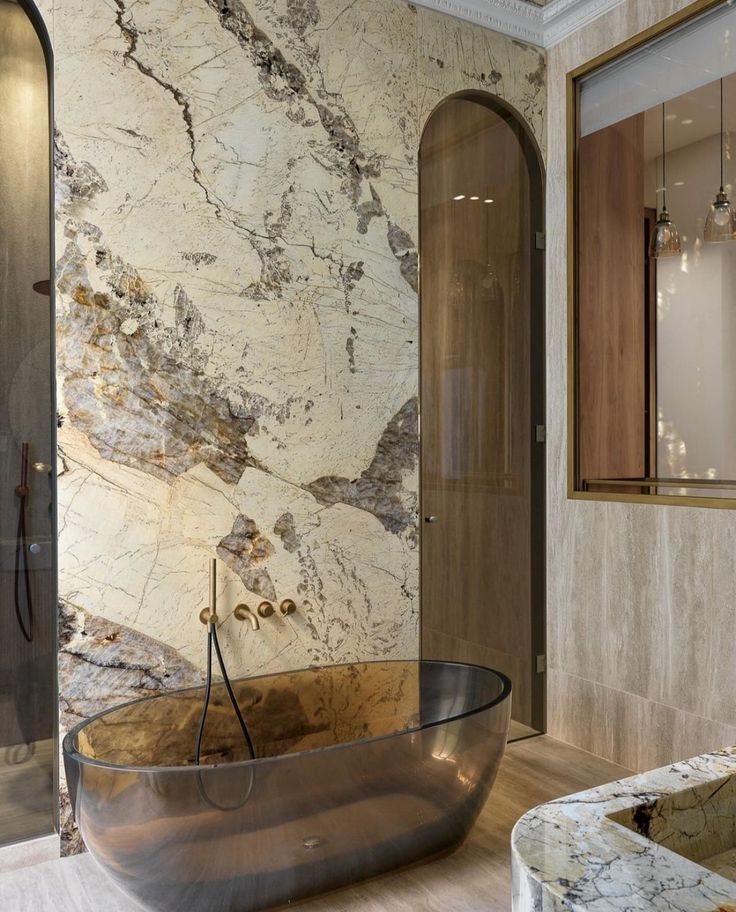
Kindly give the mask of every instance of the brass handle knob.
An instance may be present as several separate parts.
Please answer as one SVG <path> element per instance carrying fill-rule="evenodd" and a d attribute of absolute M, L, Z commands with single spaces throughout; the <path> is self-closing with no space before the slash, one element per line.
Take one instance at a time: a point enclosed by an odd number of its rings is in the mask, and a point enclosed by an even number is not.
<path fill-rule="evenodd" d="M 282 617 L 286 617 L 296 612 L 297 610 L 297 606 L 295 602 L 291 599 L 284 599 L 279 606 L 279 611 Z"/>
<path fill-rule="evenodd" d="M 438 517 L 434 515 L 427 515 L 429 516 L 425 516 L 425 522 L 430 523 L 437 523 L 438 521 Z"/>
<path fill-rule="evenodd" d="M 272 603 L 268 601 L 262 601 L 258 606 L 256 610 L 259 616 L 263 618 L 267 618 L 273 615 L 275 611 L 274 607 Z"/>

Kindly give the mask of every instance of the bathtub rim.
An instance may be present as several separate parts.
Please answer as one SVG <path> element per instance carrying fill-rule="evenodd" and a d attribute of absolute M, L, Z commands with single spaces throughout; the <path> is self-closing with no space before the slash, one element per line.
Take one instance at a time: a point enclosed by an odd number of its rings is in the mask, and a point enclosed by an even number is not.
<path fill-rule="evenodd" d="M 301 756 L 337 750 L 361 744 L 368 744 L 412 734 L 465 719 L 491 709 L 509 699 L 512 694 L 512 683 L 506 674 L 489 667 L 472 663 L 448 661 L 433 659 L 392 659 L 388 660 L 355 661 L 319 666 L 308 666 L 303 668 L 233 679 L 233 685 L 247 681 L 255 681 L 265 678 L 333 668 L 345 668 L 357 665 L 383 665 L 398 664 L 433 665 L 478 669 L 495 675 L 502 684 L 501 693 L 497 698 L 472 709 L 431 722 L 391 733 L 278 755 L 224 763 L 178 765 L 174 766 L 133 766 L 129 764 L 116 764 L 86 756 L 75 747 L 73 742 L 79 732 L 94 721 L 131 705 L 153 701 L 162 697 L 167 697 L 204 689 L 204 684 L 127 701 L 102 711 L 75 725 L 64 737 L 62 743 L 62 756 L 81 764 L 123 772 L 155 774 L 160 773 L 190 773 L 203 770 L 210 771 L 217 769 L 256 768 L 259 764 L 272 763 Z M 213 681 L 213 685 L 222 683 Z"/>

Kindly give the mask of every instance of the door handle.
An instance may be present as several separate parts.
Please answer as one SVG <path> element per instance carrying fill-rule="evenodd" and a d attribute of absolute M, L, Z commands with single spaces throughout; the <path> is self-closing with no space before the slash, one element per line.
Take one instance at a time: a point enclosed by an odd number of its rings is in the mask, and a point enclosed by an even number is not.
<path fill-rule="evenodd" d="M 438 521 L 438 517 L 434 515 L 429 515 L 425 516 L 425 522 L 430 523 L 437 523 Z"/>

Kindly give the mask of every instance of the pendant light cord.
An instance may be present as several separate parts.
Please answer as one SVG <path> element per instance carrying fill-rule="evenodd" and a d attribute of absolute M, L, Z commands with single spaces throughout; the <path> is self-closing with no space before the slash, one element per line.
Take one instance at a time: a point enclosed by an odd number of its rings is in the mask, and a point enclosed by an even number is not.
<path fill-rule="evenodd" d="M 662 106 L 662 180 L 663 202 L 663 211 L 667 211 L 666 194 L 666 161 L 665 128 L 665 104 L 663 101 Z"/>
<path fill-rule="evenodd" d="M 720 80 L 720 191 L 724 192 L 723 179 L 723 161 L 724 157 L 723 150 L 724 133 L 723 126 L 723 77 Z"/>

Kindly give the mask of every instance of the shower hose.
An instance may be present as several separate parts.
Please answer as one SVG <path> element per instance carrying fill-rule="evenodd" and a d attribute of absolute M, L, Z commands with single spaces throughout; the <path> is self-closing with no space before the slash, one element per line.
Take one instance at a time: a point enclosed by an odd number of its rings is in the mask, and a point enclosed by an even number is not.
<path fill-rule="evenodd" d="M 255 760 L 256 756 L 254 745 L 246 723 L 240 709 L 229 678 L 221 651 L 215 624 L 208 624 L 207 647 L 206 680 L 204 699 L 197 735 L 195 755 L 196 766 L 201 766 L 201 754 L 205 727 L 210 701 L 212 685 L 212 658 L 213 646 L 215 652 L 225 687 L 251 758 Z M 252 792 L 255 779 L 255 769 L 250 767 L 250 780 L 245 797 L 237 804 L 230 806 L 224 806 L 217 803 L 207 794 L 200 769 L 197 778 L 200 795 L 207 804 L 218 810 L 227 811 L 236 810 L 246 804 Z"/>
<path fill-rule="evenodd" d="M 21 448 L 21 475 L 20 484 L 16 486 L 15 493 L 19 500 L 19 509 L 15 553 L 14 584 L 14 600 L 16 617 L 23 636 L 28 642 L 32 642 L 34 638 L 34 615 L 27 547 L 26 512 L 27 501 L 29 493 L 28 480 L 28 454 L 29 444 L 24 442 Z M 25 591 L 27 618 L 24 618 L 21 606 L 21 580 Z"/>

